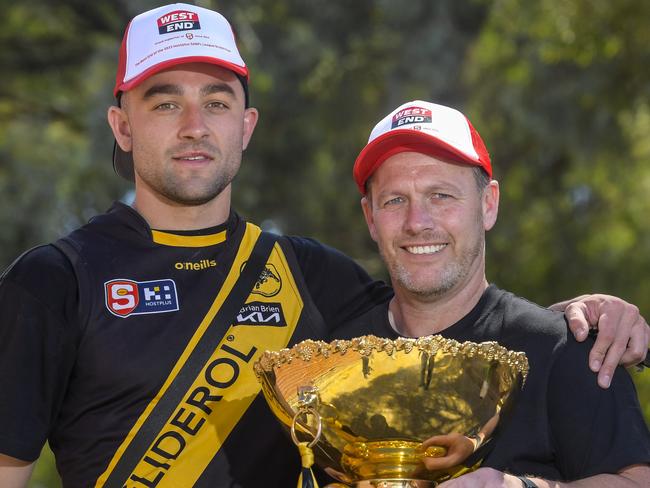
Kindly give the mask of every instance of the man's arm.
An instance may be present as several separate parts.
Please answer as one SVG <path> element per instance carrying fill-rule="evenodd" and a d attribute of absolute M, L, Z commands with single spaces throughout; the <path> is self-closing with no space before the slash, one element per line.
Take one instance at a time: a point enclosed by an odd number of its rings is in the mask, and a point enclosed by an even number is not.
<path fill-rule="evenodd" d="M 292 246 L 303 275 L 308 290 L 318 309 L 324 318 L 330 332 L 351 320 L 361 315 L 377 305 L 389 301 L 393 294 L 392 289 L 384 283 L 372 279 L 354 260 L 337 250 L 312 239 L 294 236 L 287 237 Z"/>
<path fill-rule="evenodd" d="M 527 478 L 539 488 L 645 488 L 650 486 L 650 465 L 635 465 L 623 469 L 618 474 L 602 474 L 571 482 L 563 482 L 553 481 L 532 477 Z M 481 468 L 476 471 L 441 484 L 439 488 L 524 488 L 524 482 L 519 478 L 513 475 L 507 474 L 491 468 Z"/>
<path fill-rule="evenodd" d="M 71 266 L 65 257 L 52 246 L 42 246 L 22 255 L 0 278 L 0 418 L 4 419 L 0 434 L 0 488 L 23 487 L 27 485 L 34 463 L 47 439 L 51 418 L 56 418 L 68 377 L 75 361 L 76 349 L 80 335 L 77 328 L 67 326 L 67 318 L 76 313 L 77 286 Z"/>
<path fill-rule="evenodd" d="M 590 330 L 598 330 L 597 339 L 590 353 L 589 362 L 591 370 L 598 373 L 598 384 L 604 388 L 608 388 L 615 369 L 619 363 L 625 366 L 632 366 L 644 361 L 648 352 L 648 345 L 650 341 L 650 328 L 644 318 L 640 315 L 638 307 L 614 296 L 601 294 L 584 295 L 552 305 L 548 308 L 558 311 L 564 311 L 571 330 L 577 341 L 584 341 Z"/>
<path fill-rule="evenodd" d="M 3 488 L 22 488 L 26 487 L 34 467 L 34 463 L 19 460 L 15 458 L 0 454 L 0 486 Z"/>

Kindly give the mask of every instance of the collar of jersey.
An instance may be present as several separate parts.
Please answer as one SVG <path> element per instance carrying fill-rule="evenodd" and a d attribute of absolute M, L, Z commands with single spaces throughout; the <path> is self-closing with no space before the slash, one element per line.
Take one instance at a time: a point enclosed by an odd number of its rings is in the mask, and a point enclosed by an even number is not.
<path fill-rule="evenodd" d="M 219 244 L 225 241 L 227 236 L 227 229 L 216 233 L 197 235 L 185 235 L 162 231 L 155 230 L 151 230 L 153 241 L 158 244 L 174 247 L 206 247 Z"/>
<path fill-rule="evenodd" d="M 192 230 L 163 230 L 151 229 L 145 219 L 131 205 L 117 200 L 111 207 L 108 212 L 114 216 L 130 229 L 136 232 L 142 237 L 150 238 L 156 244 L 165 246 L 194 248 L 214 246 L 225 242 L 240 224 L 241 220 L 238 214 L 231 208 L 227 221 L 214 227 Z"/>

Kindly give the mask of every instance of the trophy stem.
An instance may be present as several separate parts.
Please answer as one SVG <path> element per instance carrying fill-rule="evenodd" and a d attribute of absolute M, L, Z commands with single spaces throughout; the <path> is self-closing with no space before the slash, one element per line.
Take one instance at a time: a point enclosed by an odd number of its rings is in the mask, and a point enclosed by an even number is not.
<path fill-rule="evenodd" d="M 369 480 L 358 482 L 355 486 L 355 488 L 435 488 L 438 484 L 436 481 L 409 479 L 383 479 L 381 480 Z"/>

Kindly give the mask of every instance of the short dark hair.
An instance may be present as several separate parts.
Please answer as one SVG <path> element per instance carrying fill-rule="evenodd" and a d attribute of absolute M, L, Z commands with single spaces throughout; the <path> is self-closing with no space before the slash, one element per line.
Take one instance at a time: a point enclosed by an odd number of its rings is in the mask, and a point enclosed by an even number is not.
<path fill-rule="evenodd" d="M 490 183 L 491 179 L 484 169 L 478 166 L 473 166 L 473 171 L 476 184 L 479 191 L 481 191 Z"/>

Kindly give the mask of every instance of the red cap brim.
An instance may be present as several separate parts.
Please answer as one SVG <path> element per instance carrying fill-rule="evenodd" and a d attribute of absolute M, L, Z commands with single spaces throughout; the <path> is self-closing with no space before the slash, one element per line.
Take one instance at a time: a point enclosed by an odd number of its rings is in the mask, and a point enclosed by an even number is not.
<path fill-rule="evenodd" d="M 114 90 L 114 96 L 117 96 L 119 92 L 127 91 L 135 87 L 151 76 L 159 72 L 174 66 L 189 63 L 205 63 L 219 66 L 231 71 L 249 81 L 249 72 L 247 67 L 243 67 L 229 62 L 211 57 L 203 56 L 189 56 L 185 57 L 175 58 L 155 65 L 144 71 L 132 79 L 121 83 L 116 83 Z"/>
<path fill-rule="evenodd" d="M 473 157 L 459 150 L 453 146 L 425 132 L 408 129 L 397 129 L 382 134 L 366 145 L 357 158 L 353 170 L 353 176 L 361 194 L 366 195 L 366 183 L 369 178 L 386 159 L 400 152 L 417 152 L 448 161 L 482 167 L 490 177 L 492 172 L 488 156 L 486 161 L 482 160 L 480 152 L 478 158 Z"/>

